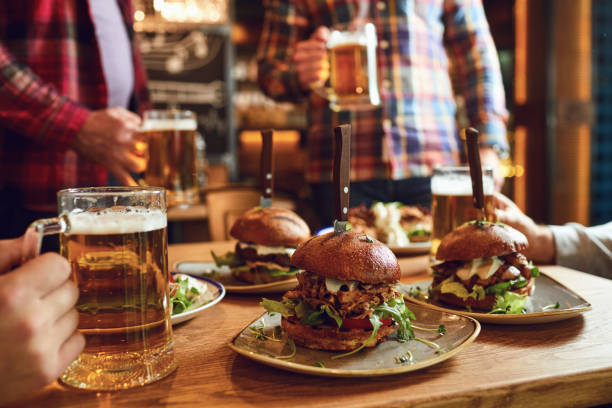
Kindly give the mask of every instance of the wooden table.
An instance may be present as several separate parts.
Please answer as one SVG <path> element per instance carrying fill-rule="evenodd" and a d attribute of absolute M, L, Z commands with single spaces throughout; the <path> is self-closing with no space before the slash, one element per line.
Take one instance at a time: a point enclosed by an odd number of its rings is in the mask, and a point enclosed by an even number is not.
<path fill-rule="evenodd" d="M 205 311 L 202 315 L 175 328 L 176 357 L 180 368 L 167 378 L 145 387 L 110 393 L 101 393 L 78 391 L 55 383 L 15 406 L 40 407 L 185 407 L 189 406 L 334 407 L 398 407 L 402 406 L 503 407 L 591 406 L 612 401 L 612 321 L 610 317 L 612 281 L 560 267 L 543 267 L 545 272 L 574 289 L 592 303 L 593 309 L 579 317 L 555 323 L 519 326 L 485 325 L 476 341 L 456 356 L 439 364 L 420 371 L 393 376 L 364 379 L 336 379 L 294 374 L 262 365 L 233 353 L 227 346 L 234 335 L 260 315 L 263 311 L 257 304 L 259 296 L 229 295 L 218 305 Z M 209 249 L 221 252 L 231 248 L 231 243 L 173 245 L 169 249 L 170 266 L 179 259 L 210 260 Z M 424 270 L 426 256 L 401 259 L 405 282 L 426 279 Z"/>

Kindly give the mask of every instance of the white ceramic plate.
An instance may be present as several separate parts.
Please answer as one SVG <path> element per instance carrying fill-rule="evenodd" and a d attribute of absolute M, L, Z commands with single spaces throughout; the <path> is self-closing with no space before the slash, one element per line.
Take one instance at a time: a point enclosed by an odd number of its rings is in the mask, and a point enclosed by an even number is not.
<path fill-rule="evenodd" d="M 395 246 L 388 246 L 396 256 L 402 256 L 411 255 L 424 254 L 428 253 L 431 247 L 431 241 L 426 241 L 424 242 L 417 242 L 411 243 L 407 246 L 401 246 L 403 247 Z M 322 235 L 333 231 L 333 227 L 327 227 L 317 231 L 316 235 Z"/>
<path fill-rule="evenodd" d="M 201 276 L 216 280 L 222 284 L 228 292 L 235 293 L 250 293 L 254 294 L 277 293 L 285 292 L 294 288 L 297 284 L 297 279 L 293 278 L 286 280 L 261 284 L 252 284 L 235 279 L 227 266 L 219 267 L 213 262 L 181 261 L 174 264 L 174 270 L 180 273 L 188 274 L 194 276 Z"/>
<path fill-rule="evenodd" d="M 468 316 L 478 320 L 482 323 L 509 324 L 516 325 L 554 322 L 574 317 L 591 309 L 590 303 L 573 291 L 542 272 L 535 280 L 535 290 L 532 296 L 528 297 L 525 307 L 527 313 L 521 314 L 491 314 L 480 312 L 469 312 L 465 310 L 437 302 L 430 301 L 427 291 L 431 281 L 418 282 L 410 284 L 403 284 L 399 287 L 404 293 L 406 301 L 441 311 Z M 547 306 L 555 305 L 559 301 L 560 307 L 543 309 Z M 420 296 L 415 297 L 410 295 L 414 295 L 420 291 Z"/>
<path fill-rule="evenodd" d="M 226 292 L 224 286 L 218 282 L 207 278 L 195 276 L 190 276 L 191 278 L 199 280 L 207 284 L 207 291 L 211 291 L 215 298 L 204 304 L 181 313 L 173 315 L 171 317 L 172 324 L 178 324 L 195 317 L 206 309 L 213 306 L 222 300 Z"/>
<path fill-rule="evenodd" d="M 395 334 L 391 335 L 388 340 L 373 348 L 365 349 L 353 355 L 337 359 L 330 358 L 341 353 L 312 350 L 296 345 L 296 353 L 292 358 L 284 359 L 277 357 L 290 355 L 291 348 L 280 326 L 281 315 L 277 313 L 271 316 L 268 312 L 245 328 L 229 343 L 229 347 L 239 354 L 264 364 L 293 372 L 332 377 L 367 377 L 397 374 L 421 369 L 438 363 L 450 358 L 465 348 L 476 338 L 480 331 L 479 323 L 471 318 L 428 308 L 418 305 L 412 304 L 408 306 L 417 318 L 414 323 L 425 328 L 436 329 L 443 323 L 448 331 L 443 336 L 436 332 L 415 330 L 416 336 L 437 343 L 442 351 L 437 351 L 432 347 L 416 340 L 401 342 L 395 341 Z M 272 336 L 275 332 L 280 341 L 262 340 L 249 328 L 263 326 L 266 336 Z M 409 351 L 413 360 L 397 361 L 402 356 L 408 356 Z"/>

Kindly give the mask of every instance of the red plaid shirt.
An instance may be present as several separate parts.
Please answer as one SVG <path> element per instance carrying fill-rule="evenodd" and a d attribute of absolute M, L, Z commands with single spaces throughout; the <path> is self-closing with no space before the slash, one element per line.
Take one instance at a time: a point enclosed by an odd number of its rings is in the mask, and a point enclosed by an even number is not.
<path fill-rule="evenodd" d="M 107 185 L 107 171 L 99 165 L 81 158 L 70 146 L 91 111 L 107 107 L 107 90 L 92 18 L 87 0 L 0 0 L 0 186 L 19 189 L 23 207 L 39 210 L 53 210 L 56 206 L 56 191 L 70 187 Z M 130 0 L 117 0 L 122 11 L 129 36 L 132 41 L 134 74 L 134 91 L 130 107 L 141 111 L 149 106 L 149 96 L 146 87 L 146 75 L 134 41 L 132 26 L 133 9 Z"/>
<path fill-rule="evenodd" d="M 351 179 L 355 181 L 373 179 L 401 179 L 413 176 L 429 176 L 436 165 L 458 163 L 462 147 L 455 121 L 456 108 L 455 93 L 462 95 L 469 123 L 481 131 L 481 145 L 496 146 L 507 150 L 505 122 L 507 118 L 503 88 L 497 55 L 480 0 L 264 0 L 266 11 L 258 56 L 260 84 L 266 93 L 276 99 L 298 101 L 308 99 L 310 122 L 307 138 L 309 157 L 305 175 L 309 182 L 329 181 L 331 177 L 332 155 L 332 127 L 341 123 L 352 123 L 351 164 Z M 332 112 L 327 103 L 314 93 L 308 93 L 301 90 L 292 60 L 297 42 L 307 39 L 318 26 L 330 26 L 351 21 L 355 16 L 358 1 L 368 5 L 367 18 L 375 25 L 378 37 L 377 68 L 382 103 L 380 108 L 361 112 L 344 111 Z"/>

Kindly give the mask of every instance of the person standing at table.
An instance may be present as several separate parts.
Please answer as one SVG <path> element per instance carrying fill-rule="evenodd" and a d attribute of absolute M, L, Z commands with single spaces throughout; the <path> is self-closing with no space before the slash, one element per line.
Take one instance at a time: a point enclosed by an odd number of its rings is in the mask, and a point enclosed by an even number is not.
<path fill-rule="evenodd" d="M 132 25 L 133 10 L 130 0 L 0 0 L 0 220 L 0 238 L 15 237 L 22 234 L 32 220 L 57 215 L 56 192 L 63 188 L 108 185 L 109 172 L 123 185 L 136 185 L 129 172 L 143 172 L 146 164 L 143 145 L 132 138 L 140 123 L 140 117 L 134 113 L 150 107 L 145 71 L 137 50 Z"/>
<path fill-rule="evenodd" d="M 265 3 L 265 17 L 258 55 L 259 82 L 264 91 L 272 98 L 297 102 L 307 99 L 310 125 L 307 133 L 308 159 L 306 178 L 311 187 L 314 206 L 325 224 L 331 223 L 333 198 L 331 180 L 332 146 L 332 127 L 341 123 L 352 123 L 351 207 L 364 202 L 368 206 L 374 201 L 400 201 L 408 204 L 431 205 L 430 176 L 434 166 L 459 163 L 462 146 L 455 123 L 456 106 L 454 94 L 462 95 L 470 124 L 481 132 L 481 156 L 483 164 L 499 169 L 500 155 L 505 155 L 508 149 L 505 124 L 507 116 L 498 58 L 480 0 L 395 0 L 385 1 L 343 0 L 331 2 L 319 0 L 269 0 Z M 329 76 L 326 43 L 333 25 L 354 21 L 358 17 L 364 17 L 375 25 L 377 33 L 377 64 L 382 103 L 379 108 L 365 111 L 331 111 L 327 102 L 310 89 L 323 85 Z M 501 188 L 504 179 L 497 175 L 497 187 Z"/>

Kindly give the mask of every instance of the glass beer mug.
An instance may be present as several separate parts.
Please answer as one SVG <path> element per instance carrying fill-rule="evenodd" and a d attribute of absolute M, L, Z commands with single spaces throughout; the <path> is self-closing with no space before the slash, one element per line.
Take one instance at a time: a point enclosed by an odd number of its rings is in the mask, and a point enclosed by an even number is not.
<path fill-rule="evenodd" d="M 434 168 L 431 181 L 432 203 L 432 220 L 433 224 L 432 245 L 430 255 L 430 263 L 435 263 L 435 255 L 441 240 L 445 235 L 465 222 L 479 218 L 479 211 L 473 206 L 472 184 L 468 166 L 448 166 Z M 485 211 L 490 217 L 489 221 L 494 221 L 494 204 L 493 199 L 494 189 L 493 172 L 491 168 L 483 168 L 483 189 L 485 205 Z"/>
<path fill-rule="evenodd" d="M 60 233 L 60 253 L 70 262 L 72 279 L 79 289 L 79 296 L 76 307 L 79 314 L 78 330 L 85 336 L 86 344 L 82 353 L 67 369 L 60 378 L 67 385 L 90 390 L 111 390 L 143 385 L 165 377 L 175 369 L 168 286 L 167 247 L 167 227 L 165 189 L 150 187 L 99 187 L 61 190 L 58 194 L 59 217 L 35 221 L 26 231 L 25 259 L 39 251 L 42 235 Z"/>
<path fill-rule="evenodd" d="M 378 88 L 378 83 L 376 53 L 377 41 L 375 26 L 370 22 L 359 26 L 344 25 L 332 29 L 327 45 L 329 56 L 330 72 L 329 87 L 314 90 L 329 100 L 330 108 L 335 111 L 346 110 L 363 110 L 372 109 L 380 105 L 380 96 Z"/>
<path fill-rule="evenodd" d="M 157 186 L 166 188 L 167 192 L 168 206 L 194 204 L 199 201 L 197 157 L 197 122 L 195 112 L 182 110 L 151 110 L 145 112 L 140 137 L 148 143 L 148 156 L 147 167 L 145 171 L 145 180 L 148 186 Z"/>

